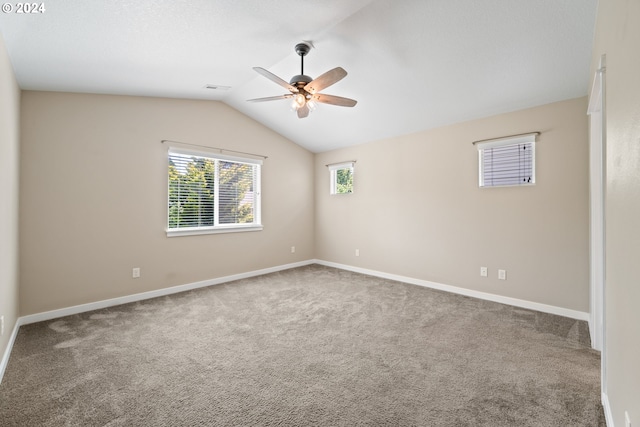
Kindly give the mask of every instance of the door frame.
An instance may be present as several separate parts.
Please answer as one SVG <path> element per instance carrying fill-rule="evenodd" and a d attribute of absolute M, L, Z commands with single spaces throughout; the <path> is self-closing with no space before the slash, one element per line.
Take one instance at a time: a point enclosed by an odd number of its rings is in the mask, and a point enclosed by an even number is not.
<path fill-rule="evenodd" d="M 605 272 L 606 266 L 605 235 L 606 237 L 605 216 L 606 178 L 606 134 L 605 85 L 606 55 L 601 55 L 599 67 L 595 72 L 588 110 L 590 129 L 589 147 L 590 193 L 590 319 L 589 326 L 593 348 L 601 352 L 601 380 L 602 392 L 606 394 L 606 312 L 605 295 L 606 277 Z"/>

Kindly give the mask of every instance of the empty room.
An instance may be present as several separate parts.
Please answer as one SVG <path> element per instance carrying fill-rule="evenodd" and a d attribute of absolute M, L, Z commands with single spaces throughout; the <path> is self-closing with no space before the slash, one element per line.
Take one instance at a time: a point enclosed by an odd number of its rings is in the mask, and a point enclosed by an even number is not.
<path fill-rule="evenodd" d="M 640 426 L 640 116 L 640 0 L 347 0 L 233 0 L 155 1 L 47 0 L 33 3 L 4 1 L 0 15 L 0 342 L 0 426 L 586 426 L 631 427 Z"/>

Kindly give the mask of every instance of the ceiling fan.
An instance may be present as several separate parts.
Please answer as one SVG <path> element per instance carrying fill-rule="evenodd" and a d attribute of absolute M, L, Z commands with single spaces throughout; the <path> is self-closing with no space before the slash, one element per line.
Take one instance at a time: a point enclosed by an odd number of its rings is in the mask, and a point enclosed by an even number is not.
<path fill-rule="evenodd" d="M 292 106 L 296 111 L 299 118 L 306 118 L 315 107 L 314 102 L 347 107 L 352 107 L 356 105 L 357 101 L 352 99 L 331 95 L 318 93 L 322 90 L 334 84 L 344 78 L 348 74 L 343 68 L 337 67 L 324 73 L 315 79 L 304 74 L 304 56 L 306 56 L 312 47 L 310 43 L 302 42 L 295 45 L 295 51 L 301 58 L 301 73 L 292 77 L 289 83 L 263 68 L 259 67 L 253 67 L 255 71 L 279 85 L 292 92 L 284 95 L 253 99 L 247 100 L 250 102 L 260 102 L 293 98 Z"/>

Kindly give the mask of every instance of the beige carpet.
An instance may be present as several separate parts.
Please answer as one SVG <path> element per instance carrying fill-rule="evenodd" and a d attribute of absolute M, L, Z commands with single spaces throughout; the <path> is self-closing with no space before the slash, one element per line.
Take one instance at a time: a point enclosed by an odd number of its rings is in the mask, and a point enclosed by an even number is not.
<path fill-rule="evenodd" d="M 605 426 L 600 403 L 599 353 L 589 349 L 587 325 L 583 322 L 315 265 L 21 327 L 0 390 L 0 426 L 515 426 Z"/>

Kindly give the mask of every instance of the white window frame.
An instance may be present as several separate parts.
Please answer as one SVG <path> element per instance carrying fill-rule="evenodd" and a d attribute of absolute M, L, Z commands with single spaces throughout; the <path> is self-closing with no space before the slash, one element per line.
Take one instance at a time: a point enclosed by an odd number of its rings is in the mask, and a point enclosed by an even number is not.
<path fill-rule="evenodd" d="M 259 231 L 263 229 L 261 221 L 261 172 L 262 160 L 231 156 L 203 151 L 198 151 L 171 147 L 168 151 L 167 156 L 167 187 L 166 210 L 167 226 L 166 231 L 167 237 L 173 237 L 195 235 L 240 232 L 255 231 Z M 257 170 L 254 179 L 254 220 L 252 223 L 240 224 L 218 224 L 218 179 L 215 180 L 215 196 L 214 226 L 197 227 L 169 228 L 169 199 L 170 195 L 169 190 L 170 185 L 168 173 L 169 163 L 169 155 L 174 154 L 206 158 L 209 159 L 249 164 L 257 166 Z M 218 173 L 216 166 L 216 174 Z"/>
<path fill-rule="evenodd" d="M 479 187 L 484 188 L 506 187 L 515 186 L 528 186 L 535 185 L 536 181 L 536 174 L 535 145 L 537 133 L 532 133 L 508 137 L 483 141 L 475 144 L 478 151 L 479 173 Z M 491 184 L 485 181 L 484 158 L 487 149 L 511 146 L 520 146 L 523 144 L 529 144 L 531 152 L 530 158 L 531 162 L 531 180 L 527 182 L 504 184 Z"/>
<path fill-rule="evenodd" d="M 330 195 L 352 194 L 354 191 L 354 186 L 352 185 L 351 191 L 346 193 L 337 193 L 337 171 L 344 169 L 349 169 L 352 177 L 354 177 L 354 168 L 356 162 L 352 161 L 340 163 L 327 165 L 329 169 L 330 173 Z"/>

